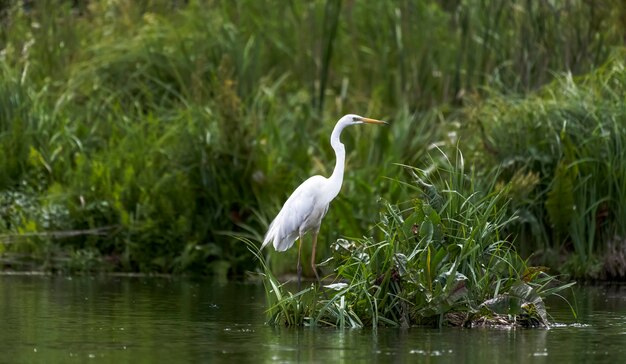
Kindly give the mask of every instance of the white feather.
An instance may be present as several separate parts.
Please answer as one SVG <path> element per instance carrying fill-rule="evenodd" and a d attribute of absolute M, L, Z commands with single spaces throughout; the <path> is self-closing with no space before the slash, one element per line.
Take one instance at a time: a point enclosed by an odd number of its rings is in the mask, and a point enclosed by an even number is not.
<path fill-rule="evenodd" d="M 281 210 L 270 226 L 263 243 L 262 248 L 272 241 L 274 248 L 278 251 L 284 251 L 290 248 L 299 237 L 309 231 L 318 231 L 331 199 L 324 193 L 329 182 L 327 178 L 318 175 L 309 178 L 296 189 L 284 204 Z"/>

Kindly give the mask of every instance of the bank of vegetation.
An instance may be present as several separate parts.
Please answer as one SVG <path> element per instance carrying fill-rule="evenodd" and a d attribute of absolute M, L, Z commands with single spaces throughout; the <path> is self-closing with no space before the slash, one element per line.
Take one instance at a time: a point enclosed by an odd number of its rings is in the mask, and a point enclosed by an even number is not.
<path fill-rule="evenodd" d="M 626 275 L 624 255 L 624 80 L 625 5 L 619 0 L 544 2 L 430 0 L 417 2 L 267 1 L 42 1 L 0 2 L 0 259 L 3 269 L 78 272 L 104 271 L 188 273 L 227 277 L 262 268 L 240 239 L 258 242 L 289 192 L 311 174 L 329 174 L 335 159 L 327 139 L 336 119 L 348 112 L 392 121 L 390 129 L 362 128 L 345 133 L 348 167 L 342 194 L 331 206 L 320 234 L 319 258 L 334 255 L 330 246 L 342 237 L 370 256 L 404 254 L 407 273 L 448 245 L 439 240 L 386 239 L 392 229 L 405 229 L 392 219 L 401 218 L 427 230 L 418 216 L 427 205 L 441 217 L 431 228 L 459 232 L 448 212 L 436 208 L 407 183 L 418 170 L 426 170 L 438 160 L 456 160 L 459 148 L 466 161 L 461 172 L 452 164 L 452 175 L 462 174 L 479 188 L 458 196 L 479 207 L 484 198 L 497 200 L 498 211 L 485 211 L 481 222 L 499 226 L 494 237 L 454 251 L 465 235 L 456 235 L 449 255 L 433 267 L 429 289 L 451 289 L 461 276 L 473 285 L 468 294 L 484 299 L 479 293 L 494 287 L 474 280 L 478 268 L 453 262 L 469 248 L 474 264 L 485 264 L 485 250 L 496 249 L 491 265 L 508 259 L 514 273 L 496 273 L 503 295 L 520 286 L 536 284 L 523 279 L 526 268 L 541 265 L 579 277 L 623 279 Z M 263 253 L 271 256 L 269 267 L 277 274 L 294 270 L 295 253 Z M 344 274 L 346 279 L 361 274 L 348 257 L 345 270 L 328 265 L 323 274 Z M 413 257 L 412 241 L 425 243 Z M 458 222 L 478 231 L 469 221 Z M 364 267 L 376 275 L 378 267 Z M 429 283 L 415 280 L 414 287 Z"/>

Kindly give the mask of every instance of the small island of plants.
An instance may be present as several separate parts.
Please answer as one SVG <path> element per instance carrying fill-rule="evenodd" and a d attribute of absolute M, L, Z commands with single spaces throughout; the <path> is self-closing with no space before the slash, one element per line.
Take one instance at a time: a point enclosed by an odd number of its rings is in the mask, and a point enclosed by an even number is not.
<path fill-rule="evenodd" d="M 463 156 L 458 150 L 452 162 L 441 152 L 439 158 L 433 158 L 431 168 L 424 170 L 407 166 L 411 182 L 400 182 L 410 190 L 411 200 L 396 204 L 381 201 L 380 219 L 376 227 L 382 238 L 339 239 L 331 246 L 332 256 L 322 264 L 334 267 L 330 278 L 333 283 L 312 284 L 300 292 L 292 293 L 279 282 L 265 263 L 261 252 L 248 240 L 249 249 L 256 255 L 264 269 L 263 278 L 267 294 L 269 325 L 361 327 L 429 325 L 434 326 L 449 325 L 465 327 L 491 325 L 501 326 L 550 327 L 544 299 L 571 286 L 575 282 L 565 283 L 547 273 L 547 268 L 530 266 L 515 250 L 511 236 L 505 235 L 506 227 L 518 217 L 507 215 L 507 186 L 479 184 L 465 169 Z"/>

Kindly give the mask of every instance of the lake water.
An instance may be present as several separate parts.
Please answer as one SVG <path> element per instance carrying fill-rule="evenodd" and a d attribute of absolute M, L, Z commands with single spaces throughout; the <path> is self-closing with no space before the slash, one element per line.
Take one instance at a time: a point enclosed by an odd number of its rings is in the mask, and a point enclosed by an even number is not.
<path fill-rule="evenodd" d="M 264 325 L 265 313 L 263 285 L 236 283 L 221 285 L 208 281 L 178 278 L 78 277 L 0 275 L 0 363 L 69 363 L 73 362 L 156 363 L 207 362 L 215 363 L 268 362 L 316 362 L 320 363 L 389 362 L 521 363 L 530 362 L 570 363 L 577 362 L 610 363 L 623 362 L 626 357 L 626 285 L 578 287 L 575 291 L 579 320 L 575 322 L 567 305 L 557 300 L 548 301 L 555 325 L 550 329 L 486 329 L 432 328 L 343 330 L 323 328 L 274 328 Z"/>

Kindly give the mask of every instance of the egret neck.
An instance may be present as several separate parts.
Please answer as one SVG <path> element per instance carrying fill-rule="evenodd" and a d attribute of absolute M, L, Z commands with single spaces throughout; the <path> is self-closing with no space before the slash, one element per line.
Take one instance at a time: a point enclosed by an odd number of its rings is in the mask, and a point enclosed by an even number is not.
<path fill-rule="evenodd" d="M 344 144 L 341 143 L 340 138 L 341 133 L 345 127 L 352 124 L 342 122 L 340 121 L 334 128 L 330 139 L 330 143 L 336 154 L 336 163 L 332 174 L 329 178 L 329 184 L 328 199 L 329 201 L 335 198 L 340 191 L 342 184 L 345 165 L 345 149 Z"/>

